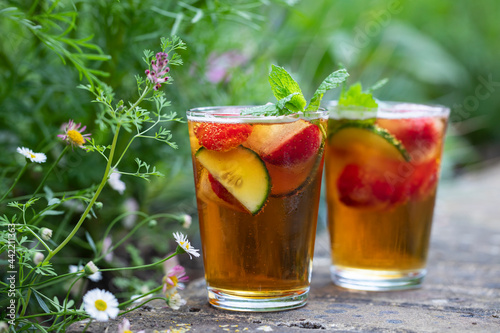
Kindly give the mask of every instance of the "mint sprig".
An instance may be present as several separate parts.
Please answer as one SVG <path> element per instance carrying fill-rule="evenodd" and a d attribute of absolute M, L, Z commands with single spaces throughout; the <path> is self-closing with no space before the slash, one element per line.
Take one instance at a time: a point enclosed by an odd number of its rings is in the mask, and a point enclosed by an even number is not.
<path fill-rule="evenodd" d="M 361 83 L 356 83 L 350 86 L 348 90 L 343 89 L 340 97 L 338 103 L 339 106 L 348 107 L 354 107 L 377 108 L 378 104 L 374 98 L 372 92 L 384 86 L 388 82 L 388 78 L 384 78 L 376 83 L 365 92 L 363 92 Z"/>
<path fill-rule="evenodd" d="M 320 85 L 314 94 L 307 108 L 307 111 L 317 111 L 319 107 L 324 94 L 327 91 L 333 89 L 337 87 L 345 81 L 349 75 L 346 69 L 341 69 L 334 72 L 329 75 Z"/>
<path fill-rule="evenodd" d="M 276 104 L 270 103 L 264 105 L 245 109 L 241 111 L 241 115 L 268 116 L 276 116 L 287 115 L 299 112 L 313 112 L 318 110 L 322 99 L 325 92 L 337 87 L 344 82 L 349 75 L 345 69 L 341 69 L 330 74 L 320 85 L 314 94 L 306 109 L 307 102 L 298 84 L 284 68 L 278 66 L 272 65 L 272 69 L 269 78 L 269 82 L 274 95 L 278 101 Z"/>
<path fill-rule="evenodd" d="M 378 104 L 373 97 L 371 93 L 365 93 L 362 91 L 362 87 L 360 83 L 352 84 L 347 91 L 343 91 L 339 99 L 338 104 L 340 106 L 347 107 L 356 106 L 354 107 L 377 108 Z"/>

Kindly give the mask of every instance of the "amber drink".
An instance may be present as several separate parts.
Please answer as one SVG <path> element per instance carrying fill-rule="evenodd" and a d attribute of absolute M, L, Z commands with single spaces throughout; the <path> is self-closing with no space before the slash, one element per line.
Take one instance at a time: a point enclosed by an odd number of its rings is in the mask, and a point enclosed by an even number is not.
<path fill-rule="evenodd" d="M 187 113 L 191 145 L 205 274 L 209 302 L 216 307 L 241 311 L 275 311 L 298 307 L 306 304 L 310 282 L 323 164 L 324 139 L 326 134 L 327 112 L 313 112 L 306 117 L 297 115 L 274 117 L 240 116 L 241 107 L 194 108 Z"/>
<path fill-rule="evenodd" d="M 332 262 L 331 270 L 333 282 L 341 286 L 353 289 L 382 291 L 414 288 L 420 286 L 426 272 L 426 263 L 446 124 L 449 110 L 445 107 L 397 103 L 381 103 L 377 110 L 370 109 L 342 108 L 333 103 L 330 108 L 329 128 L 325 156 L 325 169 L 328 215 L 328 225 L 330 234 Z"/>

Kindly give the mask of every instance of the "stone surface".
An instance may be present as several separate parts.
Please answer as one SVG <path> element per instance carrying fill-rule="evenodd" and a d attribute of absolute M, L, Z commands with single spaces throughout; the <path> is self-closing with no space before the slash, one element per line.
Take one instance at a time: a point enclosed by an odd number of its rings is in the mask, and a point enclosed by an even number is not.
<path fill-rule="evenodd" d="M 159 302 L 153 301 L 147 306 L 126 315 L 131 322 L 133 332 L 143 328 L 148 332 L 171 330 L 175 332 L 311 332 L 315 330 L 339 332 L 500 332 L 500 165 L 473 175 L 468 175 L 451 184 L 444 184 L 440 187 L 432 234 L 428 265 L 428 274 L 421 289 L 393 292 L 371 292 L 351 291 L 334 286 L 329 277 L 328 239 L 326 233 L 319 233 L 317 241 L 317 255 L 315 259 L 310 298 L 308 304 L 302 308 L 283 312 L 265 313 L 241 313 L 217 310 L 207 304 L 203 278 L 193 281 L 182 294 L 188 303 L 178 311 L 172 311 Z M 116 332 L 117 321 L 92 324 L 87 332 Z M 76 323 L 70 331 L 79 332 L 84 327 Z"/>

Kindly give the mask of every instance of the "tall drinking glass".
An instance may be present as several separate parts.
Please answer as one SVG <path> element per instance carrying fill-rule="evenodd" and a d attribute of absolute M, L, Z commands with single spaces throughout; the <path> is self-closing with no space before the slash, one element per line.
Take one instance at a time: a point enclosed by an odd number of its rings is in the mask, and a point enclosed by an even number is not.
<path fill-rule="evenodd" d="M 297 114 L 277 117 L 253 116 L 241 116 L 240 111 L 246 107 L 208 107 L 189 110 L 187 114 L 191 145 L 205 274 L 209 303 L 218 308 L 241 311 L 274 311 L 295 308 L 306 304 L 310 284 L 323 163 L 324 139 L 326 134 L 327 112 L 323 111 L 311 113 L 306 116 Z"/>
<path fill-rule="evenodd" d="M 331 102 L 327 136 L 325 169 L 328 215 L 332 262 L 331 271 L 333 282 L 340 286 L 353 289 L 381 291 L 417 288 L 426 274 L 426 264 L 445 130 L 449 111 L 446 107 L 392 102 L 381 102 L 377 110 L 352 107 L 346 109 Z"/>

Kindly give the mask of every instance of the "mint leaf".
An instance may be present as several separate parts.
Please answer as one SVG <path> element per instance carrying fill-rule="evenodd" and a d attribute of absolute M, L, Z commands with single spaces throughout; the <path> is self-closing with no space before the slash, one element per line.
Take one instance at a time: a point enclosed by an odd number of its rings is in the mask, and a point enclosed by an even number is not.
<path fill-rule="evenodd" d="M 300 94 L 297 92 L 295 92 L 279 100 L 277 104 L 277 108 L 281 110 L 285 109 L 286 105 L 296 96 Z"/>
<path fill-rule="evenodd" d="M 276 104 L 269 103 L 265 105 L 249 108 L 245 109 L 241 111 L 241 115 L 267 116 L 276 116 L 285 115 L 288 113 L 285 107 L 286 103 L 287 103 L 295 96 L 299 93 L 293 93 L 283 98 Z"/>
<path fill-rule="evenodd" d="M 314 94 L 306 110 L 307 111 L 317 111 L 319 108 L 322 99 L 325 92 L 329 90 L 333 89 L 337 87 L 346 80 L 349 75 L 346 69 L 340 69 L 330 74 L 320 85 Z"/>
<path fill-rule="evenodd" d="M 275 104 L 269 103 L 268 104 L 245 109 L 240 112 L 241 115 L 266 116 L 275 116 L 279 115 L 280 111 Z"/>
<path fill-rule="evenodd" d="M 388 78 L 384 78 L 376 82 L 373 86 L 368 89 L 368 93 L 372 93 L 375 90 L 379 89 L 385 85 L 388 81 Z"/>
<path fill-rule="evenodd" d="M 357 83 L 350 86 L 349 90 L 342 92 L 338 102 L 338 106 L 355 106 L 369 108 L 377 108 L 378 105 L 373 97 L 371 93 L 362 93 L 362 87 L 360 83 Z"/>
<path fill-rule="evenodd" d="M 277 100 L 281 100 L 292 94 L 297 93 L 299 94 L 294 95 L 290 101 L 286 103 L 286 108 L 291 111 L 296 112 L 303 111 L 307 103 L 300 88 L 298 84 L 284 68 L 278 66 L 272 65 L 272 70 L 269 76 L 269 82 L 271 86 L 273 93 Z"/>

